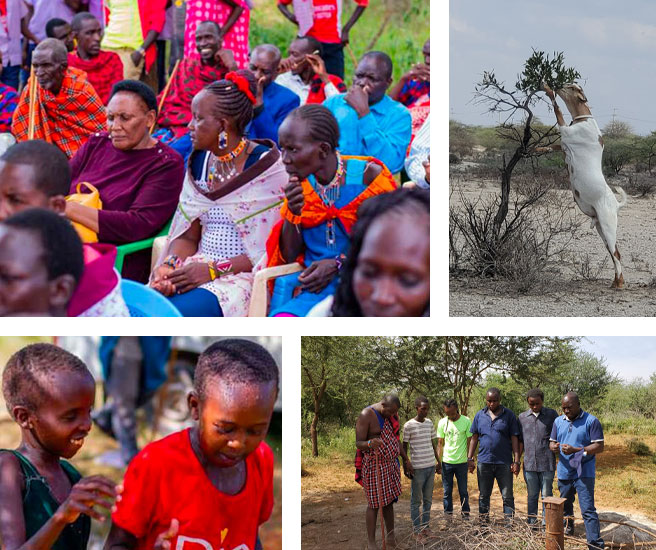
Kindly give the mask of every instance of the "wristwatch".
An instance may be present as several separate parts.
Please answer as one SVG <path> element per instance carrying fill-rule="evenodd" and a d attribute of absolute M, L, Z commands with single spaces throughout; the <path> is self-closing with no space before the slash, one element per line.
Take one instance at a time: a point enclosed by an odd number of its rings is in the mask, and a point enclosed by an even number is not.
<path fill-rule="evenodd" d="M 583 457 L 587 457 L 588 455 L 587 451 L 584 450 L 583 455 Z"/>
<path fill-rule="evenodd" d="M 468 456 L 467 460 L 469 463 L 469 461 L 473 462 L 474 460 L 474 458 L 469 458 Z"/>

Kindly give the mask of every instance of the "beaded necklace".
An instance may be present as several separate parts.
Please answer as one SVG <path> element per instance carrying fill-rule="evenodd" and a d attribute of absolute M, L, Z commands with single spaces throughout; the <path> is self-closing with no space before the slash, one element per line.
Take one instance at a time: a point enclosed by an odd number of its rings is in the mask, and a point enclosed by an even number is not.
<path fill-rule="evenodd" d="M 317 183 L 316 189 L 322 200 L 330 209 L 340 197 L 341 185 L 344 174 L 344 163 L 339 153 L 336 153 L 337 163 L 337 170 L 332 180 L 326 185 L 321 185 Z M 326 243 L 329 249 L 333 250 L 336 249 L 336 236 L 334 223 L 334 219 L 331 219 L 326 222 Z"/>
<path fill-rule="evenodd" d="M 237 171 L 234 160 L 242 153 L 246 146 L 246 139 L 242 138 L 238 145 L 230 152 L 224 155 L 218 156 L 211 153 L 208 174 L 209 187 L 212 188 L 215 181 L 220 185 L 231 179 L 236 175 Z"/>

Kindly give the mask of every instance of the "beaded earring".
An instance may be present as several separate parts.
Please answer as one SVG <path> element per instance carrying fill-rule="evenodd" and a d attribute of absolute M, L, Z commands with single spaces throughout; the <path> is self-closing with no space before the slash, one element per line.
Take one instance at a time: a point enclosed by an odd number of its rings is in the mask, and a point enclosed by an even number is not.
<path fill-rule="evenodd" d="M 228 143 L 227 137 L 227 133 L 224 129 L 219 133 L 218 140 L 218 145 L 219 149 L 224 149 L 226 148 Z"/>

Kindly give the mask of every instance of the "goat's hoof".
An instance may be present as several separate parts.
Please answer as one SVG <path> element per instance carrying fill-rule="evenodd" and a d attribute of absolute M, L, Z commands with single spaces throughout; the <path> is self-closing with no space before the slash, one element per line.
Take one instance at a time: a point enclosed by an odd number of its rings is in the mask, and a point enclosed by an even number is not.
<path fill-rule="evenodd" d="M 613 284 L 612 283 L 611 288 L 619 290 L 624 288 L 624 280 L 622 274 L 619 279 L 614 279 Z"/>

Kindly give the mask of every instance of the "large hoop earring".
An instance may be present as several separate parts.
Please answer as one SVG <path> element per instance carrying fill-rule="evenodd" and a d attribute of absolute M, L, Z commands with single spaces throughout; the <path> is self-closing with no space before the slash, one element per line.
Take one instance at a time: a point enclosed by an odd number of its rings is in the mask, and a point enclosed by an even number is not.
<path fill-rule="evenodd" d="M 219 133 L 218 138 L 218 145 L 219 149 L 224 149 L 226 148 L 228 143 L 228 138 L 227 133 L 224 129 Z"/>

